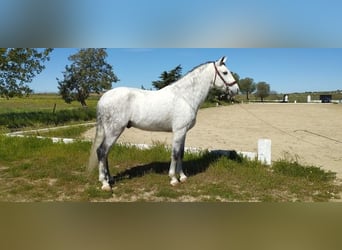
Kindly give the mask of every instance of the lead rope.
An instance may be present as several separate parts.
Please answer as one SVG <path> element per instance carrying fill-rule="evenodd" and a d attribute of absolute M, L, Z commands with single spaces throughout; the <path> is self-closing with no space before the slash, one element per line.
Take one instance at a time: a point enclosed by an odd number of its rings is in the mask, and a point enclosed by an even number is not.
<path fill-rule="evenodd" d="M 250 111 L 246 109 L 240 104 L 237 105 L 246 112 L 253 116 L 255 118 L 263 123 L 264 123 L 270 127 L 284 134 L 294 138 L 298 140 L 302 141 L 314 146 L 321 147 L 321 145 L 316 144 L 306 140 L 298 137 L 292 134 L 273 125 L 257 116 Z M 296 131 L 297 130 L 293 131 L 296 132 Z"/>

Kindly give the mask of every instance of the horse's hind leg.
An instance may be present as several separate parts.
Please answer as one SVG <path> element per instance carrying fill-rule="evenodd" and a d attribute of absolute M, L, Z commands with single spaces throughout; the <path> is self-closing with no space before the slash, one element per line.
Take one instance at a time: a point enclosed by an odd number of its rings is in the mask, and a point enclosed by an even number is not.
<path fill-rule="evenodd" d="M 185 181 L 186 177 L 182 170 L 182 160 L 184 153 L 184 146 L 186 130 L 180 130 L 182 131 L 178 131 L 174 132 L 173 139 L 172 149 L 171 162 L 169 172 L 169 176 L 171 179 L 170 184 L 173 186 L 177 185 L 179 182 L 177 178 L 177 174 L 180 174 L 181 178 L 181 181 Z"/>
<path fill-rule="evenodd" d="M 102 182 L 102 190 L 105 190 L 110 191 L 113 183 L 113 179 L 111 175 L 110 174 L 108 162 L 108 155 L 110 150 L 112 146 L 117 140 L 125 128 L 121 128 L 116 131 L 113 131 L 105 130 L 105 137 L 103 141 L 97 150 L 97 154 L 99 162 L 99 181 Z"/>
<path fill-rule="evenodd" d="M 102 189 L 105 190 L 111 190 L 110 181 L 110 174 L 108 166 L 108 157 L 109 147 L 105 139 L 103 142 L 97 150 L 97 154 L 99 161 L 99 181 L 102 182 Z"/>

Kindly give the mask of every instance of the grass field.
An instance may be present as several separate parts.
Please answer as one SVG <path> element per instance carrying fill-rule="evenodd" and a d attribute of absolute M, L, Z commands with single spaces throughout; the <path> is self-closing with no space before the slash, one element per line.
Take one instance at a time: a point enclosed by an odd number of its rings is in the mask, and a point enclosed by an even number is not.
<path fill-rule="evenodd" d="M 237 157 L 233 159 L 215 156 L 204 152 L 200 154 L 186 154 L 184 168 L 189 177 L 187 182 L 176 187 L 169 186 L 168 170 L 170 155 L 170 151 L 165 149 L 163 145 L 157 145 L 151 149 L 145 150 L 116 145 L 110 155 L 110 166 L 116 182 L 112 193 L 101 191 L 96 169 L 89 174 L 85 170 L 91 144 L 87 142 L 78 142 L 70 144 L 54 143 L 47 139 L 25 138 L 12 138 L 0 136 L 0 201 L 145 201 L 326 201 L 337 198 L 342 188 L 334 183 L 334 174 L 314 167 L 301 166 L 294 161 L 285 160 L 274 163 L 272 168 L 263 165 L 256 161 L 250 161 Z"/>
<path fill-rule="evenodd" d="M 4 133 L 12 131 L 55 126 L 87 121 L 95 120 L 95 109 L 98 98 L 97 96 L 91 97 L 88 101 L 88 108 L 82 108 L 80 104 L 74 101 L 72 104 L 67 104 L 58 96 L 54 94 L 37 94 L 29 97 L 17 98 L 13 98 L 9 100 L 0 98 L 0 132 Z"/>
<path fill-rule="evenodd" d="M 28 97 L 24 97 L 20 98 L 18 97 L 12 98 L 8 100 L 4 98 L 0 98 L 0 114 L 6 113 L 10 113 L 31 112 L 42 111 L 53 112 L 54 107 L 56 103 L 56 111 L 60 110 L 80 108 L 81 107 L 80 103 L 76 102 L 72 102 L 71 104 L 67 104 L 61 97 L 56 94 L 33 94 Z M 93 108 L 95 107 L 97 102 L 98 98 L 97 96 L 92 96 L 87 100 L 88 107 Z"/>

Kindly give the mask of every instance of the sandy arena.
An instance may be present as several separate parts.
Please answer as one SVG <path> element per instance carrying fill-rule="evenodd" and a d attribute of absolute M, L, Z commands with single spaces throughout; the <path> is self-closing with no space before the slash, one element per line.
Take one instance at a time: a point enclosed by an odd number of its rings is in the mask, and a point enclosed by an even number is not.
<path fill-rule="evenodd" d="M 342 104 L 238 104 L 225 107 L 218 107 L 199 110 L 195 127 L 187 133 L 186 147 L 244 151 L 257 152 L 257 140 L 260 138 L 269 138 L 272 142 L 272 160 L 274 160 L 285 157 L 297 158 L 300 163 L 312 165 L 321 167 L 326 170 L 330 170 L 337 173 L 337 177 L 342 179 Z M 161 142 L 167 144 L 171 144 L 172 140 L 172 133 L 152 132 L 143 131 L 133 128 L 125 130 L 119 139 L 119 142 L 152 144 L 154 142 Z M 92 129 L 84 135 L 89 138 L 94 136 L 94 129 Z"/>

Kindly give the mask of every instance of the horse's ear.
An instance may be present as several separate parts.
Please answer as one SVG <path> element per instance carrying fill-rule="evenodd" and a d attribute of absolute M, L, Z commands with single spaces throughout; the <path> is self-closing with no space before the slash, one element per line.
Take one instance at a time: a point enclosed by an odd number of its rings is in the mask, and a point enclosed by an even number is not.
<path fill-rule="evenodd" d="M 219 60 L 219 64 L 220 66 L 225 64 L 226 60 L 228 59 L 226 58 L 228 57 L 224 56 Z"/>

